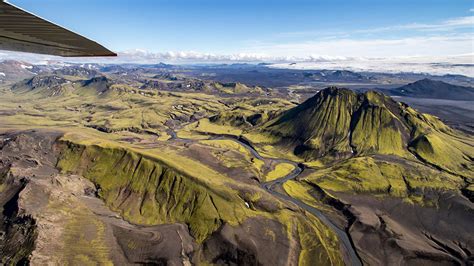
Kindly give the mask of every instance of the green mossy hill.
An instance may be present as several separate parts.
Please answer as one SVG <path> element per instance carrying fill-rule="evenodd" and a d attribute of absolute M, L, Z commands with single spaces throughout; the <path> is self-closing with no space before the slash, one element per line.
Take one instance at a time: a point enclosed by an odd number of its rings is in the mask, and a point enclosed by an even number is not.
<path fill-rule="evenodd" d="M 401 116 L 403 117 L 406 124 L 411 129 L 410 140 L 408 149 L 422 161 L 442 170 L 465 177 L 467 181 L 472 183 L 474 175 L 474 138 L 452 129 L 443 123 L 437 118 L 428 114 L 422 114 L 404 104 L 401 104 L 402 108 Z"/>
<path fill-rule="evenodd" d="M 216 115 L 209 118 L 210 122 L 215 123 L 221 125 L 227 125 L 237 127 L 245 128 L 249 128 L 260 125 L 268 121 L 273 114 L 264 110 L 259 112 L 252 112 L 238 108 L 235 110 L 222 112 Z"/>
<path fill-rule="evenodd" d="M 474 181 L 474 145 L 473 141 L 465 140 L 452 137 L 448 135 L 435 132 L 421 135 L 412 141 L 410 148 L 421 160 L 445 171 L 467 177 L 469 182 Z"/>
<path fill-rule="evenodd" d="M 412 159 L 414 154 L 420 159 L 446 171 L 466 176 L 474 170 L 474 142 L 471 138 L 451 129 L 434 116 L 422 114 L 402 103 L 397 102 L 381 93 L 370 91 L 363 93 L 359 93 L 346 89 L 331 87 L 321 91 L 313 97 L 296 107 L 291 109 L 263 126 L 263 131 L 267 132 L 280 139 L 280 144 L 293 147 L 295 154 L 306 159 L 314 159 L 327 156 L 339 158 L 377 154 L 392 155 Z"/>
<path fill-rule="evenodd" d="M 399 116 L 399 105 L 388 97 L 376 92 L 368 92 L 364 94 L 358 94 L 350 90 L 331 87 L 321 91 L 313 97 L 277 118 L 266 126 L 266 130 L 288 142 L 297 146 L 295 153 L 304 157 L 317 158 L 327 155 L 342 156 L 347 156 L 353 153 L 363 154 L 376 153 L 403 155 L 409 134 L 409 130 L 403 125 Z"/>
<path fill-rule="evenodd" d="M 349 137 L 351 122 L 351 118 L 354 113 L 359 100 L 356 94 L 349 90 L 343 89 L 329 88 L 320 92 L 315 96 L 271 121 L 265 130 L 291 144 L 300 146 L 296 152 L 300 154 L 304 147 L 306 152 L 312 153 L 305 155 L 318 157 L 324 155 L 330 151 L 337 151 L 341 153 L 350 153 Z"/>
<path fill-rule="evenodd" d="M 460 177 L 432 168 L 421 163 L 385 156 L 384 158 L 368 157 L 358 157 L 349 159 L 344 162 L 311 174 L 304 181 L 329 191 L 353 193 L 369 193 L 373 195 L 388 195 L 406 198 L 416 202 L 425 195 L 425 190 L 459 190 L 465 185 L 464 180 Z"/>
<path fill-rule="evenodd" d="M 80 174 L 94 182 L 100 189 L 99 194 L 112 209 L 121 213 L 123 217 L 133 223 L 149 225 L 168 223 L 183 222 L 189 225 L 191 231 L 198 241 L 202 241 L 225 222 L 235 226 L 249 216 L 251 211 L 245 207 L 245 202 L 235 193 L 230 192 L 225 189 L 212 188 L 196 179 L 187 176 L 154 159 L 123 148 L 76 144 L 70 142 L 62 141 L 60 145 L 63 152 L 57 165 L 62 171 Z"/>
<path fill-rule="evenodd" d="M 213 82 L 212 85 L 217 91 L 228 94 L 244 94 L 248 93 L 253 94 L 262 94 L 265 90 L 259 87 L 251 87 L 241 83 L 230 82 L 228 83 Z"/>
<path fill-rule="evenodd" d="M 251 130 L 252 128 L 261 126 L 281 114 L 283 110 L 288 109 L 292 104 L 286 100 L 270 98 L 268 99 L 263 99 L 255 98 L 257 99 L 248 98 L 232 104 L 231 109 L 220 112 L 214 116 L 210 117 L 210 122 L 220 125 L 224 125 L 237 127 L 243 130 Z"/>

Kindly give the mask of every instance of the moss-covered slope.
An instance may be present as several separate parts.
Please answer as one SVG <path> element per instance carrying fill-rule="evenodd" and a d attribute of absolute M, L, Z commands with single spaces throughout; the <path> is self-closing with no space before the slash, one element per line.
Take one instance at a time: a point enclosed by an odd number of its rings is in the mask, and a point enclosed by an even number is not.
<path fill-rule="evenodd" d="M 408 159 L 413 159 L 414 155 L 424 162 L 449 172 L 468 177 L 474 169 L 474 141 L 468 136 L 453 130 L 431 115 L 422 114 L 402 103 L 396 102 L 391 98 L 380 93 L 371 91 L 364 93 L 357 93 L 350 90 L 331 87 L 323 90 L 297 107 L 291 109 L 263 126 L 262 130 L 280 139 L 279 144 L 285 146 L 294 147 L 294 153 L 306 159 L 315 159 L 323 157 L 338 158 L 349 158 L 355 156 L 364 156 L 377 154 L 386 155 L 394 155 Z"/>
<path fill-rule="evenodd" d="M 296 107 L 290 110 L 266 126 L 265 130 L 296 146 L 295 153 L 307 157 L 321 157 L 326 155 L 341 156 L 348 156 L 354 153 L 366 153 L 403 154 L 407 136 L 409 133 L 395 113 L 398 106 L 396 102 L 381 94 L 374 92 L 369 92 L 365 94 L 358 94 L 350 90 L 331 87 L 321 91 L 313 97 Z"/>
<path fill-rule="evenodd" d="M 350 153 L 349 136 L 351 122 L 351 118 L 356 110 L 359 100 L 356 94 L 349 90 L 332 88 L 329 88 L 320 92 L 315 96 L 278 117 L 264 129 L 283 139 L 284 141 L 297 146 L 296 153 L 301 153 L 305 152 L 312 156 L 323 156 L 329 152 Z"/>
<path fill-rule="evenodd" d="M 291 260 L 296 259 L 311 266 L 320 261 L 324 264 L 343 265 L 339 249 L 339 243 L 335 234 L 317 219 L 308 219 L 300 212 L 290 210 L 277 201 L 270 202 L 269 195 L 260 195 L 254 199 L 247 199 L 235 185 L 210 184 L 212 177 L 205 180 L 182 172 L 155 157 L 113 144 L 83 142 L 64 137 L 59 141 L 58 148 L 61 152 L 57 165 L 63 172 L 81 175 L 89 179 L 98 187 L 99 195 L 111 209 L 118 212 L 127 220 L 135 224 L 150 225 L 184 223 L 188 225 L 191 233 L 197 242 L 205 246 L 208 241 L 213 241 L 224 228 L 247 228 L 246 224 L 253 219 L 271 219 L 282 226 L 284 238 L 275 239 L 272 241 L 284 241 L 296 256 L 287 258 Z M 257 245 L 248 249 L 257 251 L 262 248 Z M 263 234 L 274 235 L 270 229 Z M 258 256 L 256 252 L 251 256 Z"/>
<path fill-rule="evenodd" d="M 198 241 L 202 241 L 209 235 L 220 227 L 222 223 L 237 224 L 250 215 L 250 211 L 246 208 L 243 199 L 239 198 L 237 194 L 227 193 L 219 189 L 212 189 L 197 180 L 180 173 L 164 164 L 153 159 L 122 148 L 110 148 L 92 145 L 83 145 L 63 142 L 63 152 L 57 166 L 64 171 L 81 174 L 95 183 L 100 189 L 100 195 L 111 208 L 122 213 L 125 218 L 134 223 L 151 225 L 155 224 L 185 222 L 190 226 L 191 231 Z"/>

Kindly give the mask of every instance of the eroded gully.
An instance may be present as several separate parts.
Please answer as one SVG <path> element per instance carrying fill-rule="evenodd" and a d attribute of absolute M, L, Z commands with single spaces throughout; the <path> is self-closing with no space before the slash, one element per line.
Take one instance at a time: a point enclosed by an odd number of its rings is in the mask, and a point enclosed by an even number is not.
<path fill-rule="evenodd" d="M 315 216 L 335 233 L 338 237 L 342 245 L 342 249 L 346 252 L 347 256 L 345 259 L 347 264 L 357 266 L 362 264 L 352 244 L 349 236 L 345 230 L 338 227 L 323 213 L 319 210 L 297 199 L 292 197 L 285 193 L 285 194 L 278 192 L 277 188 L 282 186 L 285 182 L 297 178 L 302 173 L 303 169 L 302 165 L 293 161 L 284 159 L 265 157 L 261 156 L 255 148 L 246 139 L 232 135 L 218 134 L 206 134 L 213 140 L 230 140 L 235 142 L 246 148 L 255 158 L 262 160 L 267 160 L 279 163 L 288 163 L 294 165 L 294 170 L 286 176 L 267 182 L 262 183 L 260 186 L 273 195 L 283 200 L 294 204 Z M 188 142 L 192 142 L 195 140 L 178 137 L 175 131 L 171 130 L 167 133 L 171 136 L 171 140 L 175 140 Z"/>

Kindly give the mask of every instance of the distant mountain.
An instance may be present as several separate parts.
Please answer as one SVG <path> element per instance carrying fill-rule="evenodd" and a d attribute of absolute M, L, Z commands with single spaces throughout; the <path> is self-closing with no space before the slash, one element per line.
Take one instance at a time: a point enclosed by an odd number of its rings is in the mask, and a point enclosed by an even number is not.
<path fill-rule="evenodd" d="M 100 77 L 95 77 L 91 79 L 81 82 L 81 86 L 86 89 L 91 89 L 95 90 L 98 94 L 101 94 L 109 90 L 112 84 L 113 84 L 111 80 L 104 76 L 98 76 Z"/>
<path fill-rule="evenodd" d="M 307 71 L 303 72 L 303 78 L 308 78 L 312 79 L 316 81 L 335 82 L 370 82 L 373 78 L 367 75 L 346 70 L 316 70 L 314 71 Z"/>
<path fill-rule="evenodd" d="M 11 86 L 11 91 L 18 94 L 27 93 L 42 97 L 48 97 L 64 95 L 72 92 L 79 93 L 84 93 L 96 95 L 100 95 L 108 91 L 114 82 L 113 82 L 104 76 L 99 76 L 84 80 L 71 80 L 60 75 L 39 75 L 29 79 L 27 79 L 16 83 Z"/>
<path fill-rule="evenodd" d="M 171 73 L 165 72 L 161 73 L 160 73 L 152 77 L 155 79 L 161 79 L 171 81 L 177 81 L 179 79 L 183 80 L 184 79 Z"/>
<path fill-rule="evenodd" d="M 157 90 L 176 91 L 199 92 L 211 93 L 226 94 L 262 94 L 266 92 L 266 89 L 256 86 L 248 86 L 245 84 L 238 82 L 218 82 L 174 75 L 170 73 L 161 73 L 153 77 L 153 80 L 145 80 L 140 88 L 148 90 Z"/>
<path fill-rule="evenodd" d="M 15 82 L 23 79 L 32 77 L 40 72 L 39 68 L 31 64 L 24 62 L 17 61 L 11 60 L 6 60 L 1 62 L 0 63 L 0 84 L 2 83 Z"/>
<path fill-rule="evenodd" d="M 67 91 L 72 90 L 72 82 L 61 77 L 56 75 L 38 75 L 26 80 L 15 83 L 11 88 L 12 91 L 16 93 L 28 93 L 30 92 L 38 95 L 49 96 L 56 96 L 64 94 Z"/>
<path fill-rule="evenodd" d="M 79 66 L 75 65 L 76 66 L 69 66 L 58 69 L 53 72 L 54 74 L 59 75 L 72 76 L 78 78 L 92 78 L 100 75 L 101 74 L 97 71 L 93 69 Z"/>
<path fill-rule="evenodd" d="M 165 69 L 169 68 L 173 68 L 174 66 L 170 64 L 165 64 L 167 63 L 160 62 L 160 63 L 148 66 L 148 67 L 159 68 L 165 68 Z"/>
<path fill-rule="evenodd" d="M 474 101 L 474 88 L 455 85 L 439 81 L 428 79 L 423 79 L 398 88 L 390 89 L 389 93 L 394 96 L 403 96 L 425 98 L 441 99 L 454 100 L 459 100 Z"/>
<path fill-rule="evenodd" d="M 321 73 L 326 73 L 326 77 L 329 78 L 336 80 L 363 80 L 368 78 L 358 73 L 356 73 L 351 71 L 343 70 L 337 70 L 335 71 L 326 71 Z"/>

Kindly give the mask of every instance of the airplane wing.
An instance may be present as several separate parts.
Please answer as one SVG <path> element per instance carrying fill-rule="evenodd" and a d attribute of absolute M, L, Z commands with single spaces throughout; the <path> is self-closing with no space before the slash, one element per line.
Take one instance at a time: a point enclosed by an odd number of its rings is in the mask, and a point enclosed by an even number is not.
<path fill-rule="evenodd" d="M 0 50 L 6 50 L 35 53 L 55 55 L 66 57 L 99 56 L 116 56 L 116 54 L 96 42 L 48 21 L 2 0 L 0 0 Z"/>

